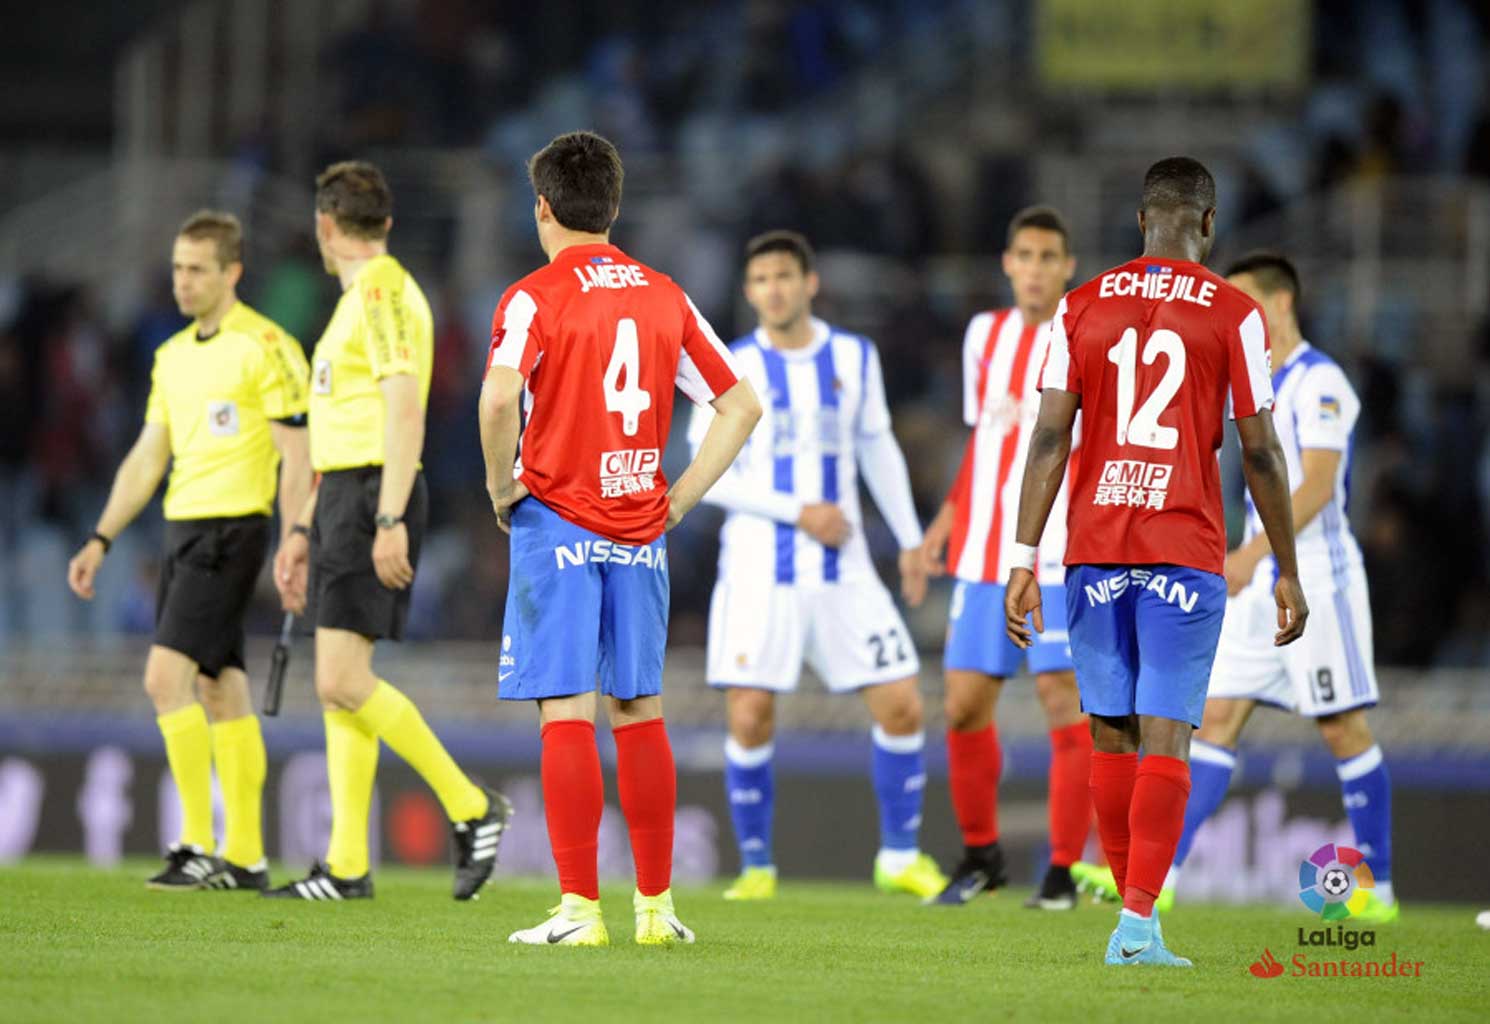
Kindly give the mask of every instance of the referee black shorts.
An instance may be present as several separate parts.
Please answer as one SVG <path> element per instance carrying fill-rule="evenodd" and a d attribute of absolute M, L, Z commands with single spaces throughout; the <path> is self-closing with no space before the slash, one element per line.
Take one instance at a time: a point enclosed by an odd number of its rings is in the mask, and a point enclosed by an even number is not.
<path fill-rule="evenodd" d="M 387 588 L 377 578 L 372 559 L 382 466 L 371 466 L 323 473 L 311 533 L 310 572 L 310 599 L 314 608 L 312 620 L 316 627 L 351 631 L 373 639 L 402 640 L 413 586 L 400 591 Z M 428 515 L 428 496 L 424 475 L 418 473 L 403 518 L 409 537 L 409 562 L 416 570 Z"/>
<path fill-rule="evenodd" d="M 225 668 L 244 668 L 244 617 L 271 544 L 271 522 L 267 516 L 254 516 L 167 521 L 165 552 L 157 594 L 154 644 L 185 654 L 197 663 L 202 674 L 215 678 Z"/>

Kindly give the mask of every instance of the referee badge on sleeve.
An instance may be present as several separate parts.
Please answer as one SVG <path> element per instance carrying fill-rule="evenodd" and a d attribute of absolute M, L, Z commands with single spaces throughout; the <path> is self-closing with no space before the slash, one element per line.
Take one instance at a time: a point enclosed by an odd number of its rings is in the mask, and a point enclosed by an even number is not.
<path fill-rule="evenodd" d="M 239 415 L 236 403 L 231 401 L 209 401 L 208 406 L 208 423 L 211 434 L 218 436 L 236 436 L 239 432 Z"/>
<path fill-rule="evenodd" d="M 316 360 L 313 377 L 313 390 L 315 394 L 324 395 L 330 395 L 332 391 L 332 367 L 330 359 Z"/>

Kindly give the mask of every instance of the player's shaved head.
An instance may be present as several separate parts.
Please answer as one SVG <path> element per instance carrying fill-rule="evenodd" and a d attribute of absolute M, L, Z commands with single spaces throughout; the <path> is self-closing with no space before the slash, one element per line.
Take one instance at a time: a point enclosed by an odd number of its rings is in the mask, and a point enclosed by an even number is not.
<path fill-rule="evenodd" d="M 559 225 L 572 231 L 594 234 L 607 234 L 618 214 L 622 193 L 624 170 L 617 148 L 604 137 L 590 131 L 577 131 L 558 136 L 530 159 L 528 169 L 535 195 L 545 199 Z"/>
<path fill-rule="evenodd" d="M 1199 161 L 1188 157 L 1172 157 L 1159 161 L 1151 166 L 1145 175 L 1140 209 L 1147 212 L 1190 210 L 1199 213 L 1216 207 L 1216 188 L 1213 176 Z"/>
<path fill-rule="evenodd" d="M 393 210 L 393 199 L 390 187 L 380 170 L 373 164 L 363 161 L 342 161 L 329 166 L 316 179 L 316 211 L 331 216 L 340 231 L 354 238 L 379 241 L 387 237 Z"/>
<path fill-rule="evenodd" d="M 1301 293 L 1300 278 L 1294 265 L 1280 253 L 1268 250 L 1256 250 L 1240 258 L 1227 269 L 1225 276 L 1229 278 L 1244 274 L 1250 276 L 1256 283 L 1257 288 L 1265 295 L 1272 295 L 1284 290 L 1290 294 L 1296 309 Z"/>

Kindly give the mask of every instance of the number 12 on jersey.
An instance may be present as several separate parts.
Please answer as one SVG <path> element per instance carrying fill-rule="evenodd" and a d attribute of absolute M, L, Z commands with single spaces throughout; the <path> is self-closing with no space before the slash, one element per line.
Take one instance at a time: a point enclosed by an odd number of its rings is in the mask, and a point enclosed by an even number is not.
<path fill-rule="evenodd" d="M 632 436 L 638 433 L 640 414 L 652 406 L 652 397 L 649 392 L 639 386 L 640 374 L 640 355 L 637 325 L 634 319 L 627 317 L 619 320 L 612 356 L 603 379 L 605 405 L 608 412 L 622 415 L 622 428 L 625 435 Z M 624 372 L 624 383 L 620 382 Z"/>
<path fill-rule="evenodd" d="M 1158 419 L 1178 392 L 1185 375 L 1186 352 L 1181 337 L 1170 329 L 1157 329 L 1150 335 L 1142 354 L 1144 365 L 1152 365 L 1160 354 L 1167 356 L 1167 368 L 1158 385 L 1139 409 L 1134 412 L 1138 351 L 1138 331 L 1130 326 L 1107 354 L 1109 361 L 1118 367 L 1116 431 L 1117 445 L 1131 445 L 1171 451 L 1178 446 L 1179 432 L 1177 428 L 1159 425 Z"/>

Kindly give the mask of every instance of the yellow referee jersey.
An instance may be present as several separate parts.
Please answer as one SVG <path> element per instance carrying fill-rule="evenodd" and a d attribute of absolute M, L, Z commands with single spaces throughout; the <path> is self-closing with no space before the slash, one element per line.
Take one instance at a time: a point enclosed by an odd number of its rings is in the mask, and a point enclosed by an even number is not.
<path fill-rule="evenodd" d="M 310 448 L 313 468 L 318 472 L 383 464 L 385 404 L 379 383 L 383 378 L 400 374 L 412 374 L 418 378 L 421 408 L 427 406 L 433 359 L 433 319 L 426 297 L 411 276 L 394 257 L 385 254 L 367 262 L 343 294 L 314 352 L 310 410 Z"/>
<path fill-rule="evenodd" d="M 216 335 L 198 341 L 196 321 L 163 343 L 156 351 L 145 420 L 168 428 L 172 454 L 172 464 L 164 507 L 165 518 L 175 520 L 270 514 L 276 490 L 279 455 L 272 442 L 269 422 L 299 416 L 307 412 L 309 369 L 300 343 L 267 318 L 238 301 L 225 316 Z"/>

